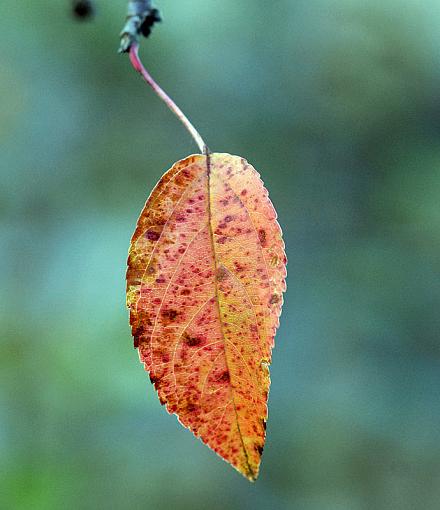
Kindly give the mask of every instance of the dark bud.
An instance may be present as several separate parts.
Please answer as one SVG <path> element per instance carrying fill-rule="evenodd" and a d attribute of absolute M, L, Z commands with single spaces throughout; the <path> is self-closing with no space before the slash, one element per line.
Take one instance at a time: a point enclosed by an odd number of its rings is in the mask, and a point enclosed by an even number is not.
<path fill-rule="evenodd" d="M 151 30 L 155 23 L 162 21 L 159 11 L 155 8 L 153 8 L 146 17 L 143 23 L 140 28 L 140 32 L 141 32 L 143 36 L 147 38 L 151 33 Z"/>
<path fill-rule="evenodd" d="M 93 3 L 91 0 L 72 0 L 72 12 L 75 18 L 82 21 L 90 18 L 94 15 L 95 11 Z"/>

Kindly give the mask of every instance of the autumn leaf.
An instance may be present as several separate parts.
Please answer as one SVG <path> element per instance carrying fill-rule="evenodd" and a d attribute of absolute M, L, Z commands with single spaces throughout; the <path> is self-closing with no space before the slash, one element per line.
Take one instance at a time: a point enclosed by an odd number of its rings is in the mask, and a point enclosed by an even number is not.
<path fill-rule="evenodd" d="M 135 347 L 158 393 L 161 403 L 200 439 L 251 481 L 257 478 L 265 440 L 268 394 L 270 383 L 268 368 L 285 290 L 286 260 L 282 238 L 275 211 L 256 170 L 241 157 L 215 153 L 208 155 L 194 155 L 178 162 L 162 177 L 149 198 L 141 214 L 130 246 L 127 275 L 127 301 Z"/>

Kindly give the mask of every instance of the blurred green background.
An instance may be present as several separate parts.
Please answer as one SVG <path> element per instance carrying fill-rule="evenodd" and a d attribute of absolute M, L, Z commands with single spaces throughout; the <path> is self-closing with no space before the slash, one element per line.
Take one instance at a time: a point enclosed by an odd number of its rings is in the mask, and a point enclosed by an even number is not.
<path fill-rule="evenodd" d="M 153 185 L 174 161 L 198 150 L 185 131 L 116 51 L 126 9 L 125 0 L 97 1 L 97 13 L 92 22 L 80 23 L 71 17 L 69 0 L 42 0 L 34 2 L 4 2 L 0 24 L 3 42 L 0 58 L 0 128 L 1 162 L 0 211 L 2 281 L 0 291 L 1 356 L 0 501 L 1 509 L 118 509 L 437 510 L 440 506 L 440 171 L 440 4 L 433 0 L 281 0 L 277 2 L 221 0 L 155 1 L 165 20 L 141 46 L 145 65 L 194 122 L 213 150 L 243 155 L 261 172 L 279 214 L 289 257 L 288 291 L 273 358 L 268 437 L 259 480 L 253 486 L 198 441 L 161 407 L 132 346 L 125 305 L 125 268 L 128 245 L 138 215 Z"/>

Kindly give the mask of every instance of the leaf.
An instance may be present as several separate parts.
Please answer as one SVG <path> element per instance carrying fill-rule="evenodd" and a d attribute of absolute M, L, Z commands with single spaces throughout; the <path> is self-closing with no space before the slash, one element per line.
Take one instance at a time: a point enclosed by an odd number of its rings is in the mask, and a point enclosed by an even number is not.
<path fill-rule="evenodd" d="M 285 290 L 286 260 L 282 238 L 275 211 L 256 170 L 241 157 L 215 153 L 208 156 L 194 155 L 178 162 L 162 177 L 149 198 L 139 219 L 129 250 L 127 277 L 127 299 L 134 343 L 163 405 L 205 443 L 250 480 L 255 480 L 258 474 L 265 438 L 268 393 L 270 381 L 268 368 Z"/>

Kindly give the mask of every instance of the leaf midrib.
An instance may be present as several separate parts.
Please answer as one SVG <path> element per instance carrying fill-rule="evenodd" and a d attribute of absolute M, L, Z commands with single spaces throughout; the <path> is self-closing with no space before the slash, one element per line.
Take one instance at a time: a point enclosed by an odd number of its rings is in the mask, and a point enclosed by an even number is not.
<path fill-rule="evenodd" d="M 215 247 L 214 234 L 212 226 L 211 187 L 211 156 L 209 152 L 205 155 L 207 178 L 207 197 L 208 227 L 211 243 L 211 247 L 213 255 L 215 300 L 220 324 L 221 335 L 224 346 L 225 363 L 231 378 L 231 374 L 226 353 L 226 340 L 223 327 L 223 323 L 221 315 L 219 297 L 217 277 L 218 266 L 217 263 L 217 257 Z M 232 398 L 232 402 L 236 419 L 237 428 L 240 438 L 245 456 L 249 476 L 253 479 L 255 479 L 255 474 L 249 463 L 249 458 L 240 427 L 237 409 L 235 404 L 234 391 L 232 384 L 230 384 Z"/>

